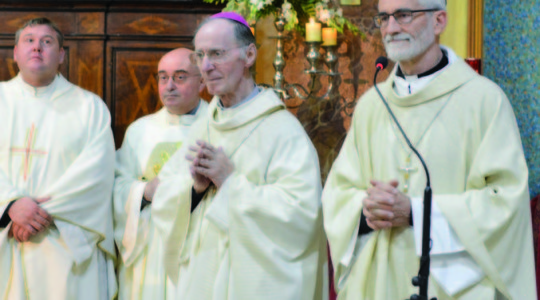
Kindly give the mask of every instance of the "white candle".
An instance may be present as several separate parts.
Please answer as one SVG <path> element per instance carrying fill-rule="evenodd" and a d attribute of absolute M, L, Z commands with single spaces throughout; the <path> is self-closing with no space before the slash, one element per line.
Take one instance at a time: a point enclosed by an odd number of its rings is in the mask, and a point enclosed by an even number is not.
<path fill-rule="evenodd" d="M 321 24 L 316 22 L 314 18 L 312 16 L 309 23 L 306 23 L 306 41 L 311 42 L 320 42 L 321 40 Z"/>

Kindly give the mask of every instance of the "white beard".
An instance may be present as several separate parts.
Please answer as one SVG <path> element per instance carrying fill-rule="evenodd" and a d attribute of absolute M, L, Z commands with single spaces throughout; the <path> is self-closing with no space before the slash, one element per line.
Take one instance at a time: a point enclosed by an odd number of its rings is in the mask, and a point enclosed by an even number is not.
<path fill-rule="evenodd" d="M 429 23 L 422 31 L 418 32 L 418 36 L 414 37 L 407 33 L 401 33 L 393 35 L 386 35 L 383 39 L 384 45 L 388 56 L 393 62 L 409 61 L 423 54 L 435 41 L 435 35 Z M 389 43 L 394 40 L 402 40 L 405 42 L 393 43 Z"/>

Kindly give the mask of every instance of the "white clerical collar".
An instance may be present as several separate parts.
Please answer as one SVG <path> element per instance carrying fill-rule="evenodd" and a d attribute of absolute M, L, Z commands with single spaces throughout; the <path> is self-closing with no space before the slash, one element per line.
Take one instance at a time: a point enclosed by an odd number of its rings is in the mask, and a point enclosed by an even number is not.
<path fill-rule="evenodd" d="M 166 108 L 164 108 L 166 124 L 169 125 L 178 125 L 182 124 L 186 125 L 191 124 L 193 120 L 194 120 L 199 109 L 201 105 L 201 100 L 199 100 L 197 107 L 185 114 L 181 115 L 174 114 L 169 112 Z"/>
<path fill-rule="evenodd" d="M 256 85 L 253 91 L 244 99 L 238 103 L 230 107 L 224 107 L 220 99 L 217 104 L 220 109 L 223 110 L 233 109 L 238 107 L 248 102 L 254 98 L 259 94 L 262 89 Z"/>
<path fill-rule="evenodd" d="M 402 74 L 403 77 L 399 76 L 394 76 L 394 89 L 399 96 L 404 96 L 413 94 L 419 91 L 425 87 L 435 78 L 450 66 L 458 60 L 457 56 L 453 51 L 446 47 L 441 46 L 441 50 L 447 55 L 448 59 L 448 63 L 445 67 L 441 68 L 434 72 L 429 72 L 429 75 L 418 76 L 416 75 L 409 76 Z"/>
<path fill-rule="evenodd" d="M 24 81 L 21 74 L 19 72 L 19 75 L 18 75 L 24 96 L 31 96 L 35 98 L 42 98 L 46 99 L 51 97 L 55 89 L 56 83 L 58 82 L 57 77 L 60 76 L 59 74 L 55 76 L 53 80 L 49 85 L 42 87 L 35 87 L 31 85 Z"/>

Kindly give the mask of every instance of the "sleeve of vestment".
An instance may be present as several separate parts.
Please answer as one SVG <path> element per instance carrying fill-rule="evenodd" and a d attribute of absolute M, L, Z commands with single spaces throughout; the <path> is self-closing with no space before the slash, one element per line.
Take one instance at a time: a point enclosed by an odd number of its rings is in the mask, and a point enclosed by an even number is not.
<path fill-rule="evenodd" d="M 367 136 L 358 134 L 359 119 L 365 117 L 365 109 L 360 109 L 363 100 L 360 100 L 355 110 L 352 120 L 350 129 L 338 156 L 334 163 L 328 176 L 322 196 L 322 200 L 325 231 L 329 242 L 332 261 L 335 273 L 335 280 L 339 279 L 345 268 L 349 267 L 352 259 L 352 253 L 359 238 L 358 234 L 362 208 L 362 201 L 366 196 L 367 185 L 371 177 L 371 162 L 366 159 L 369 155 L 360 155 L 362 151 L 369 151 L 369 147 L 361 147 L 366 145 Z"/>
<path fill-rule="evenodd" d="M 5 228 L 9 224 L 10 220 L 9 216 L 8 216 L 6 211 L 13 201 L 20 198 L 24 197 L 24 194 L 11 184 L 11 181 L 7 177 L 3 171 L 4 170 L 0 170 L 0 228 Z"/>
<path fill-rule="evenodd" d="M 115 157 L 114 142 L 110 125 L 110 113 L 100 98 L 95 97 L 92 105 L 89 105 L 87 124 L 87 137 L 84 148 L 78 155 L 65 172 L 44 194 L 51 196 L 51 200 L 41 205 L 53 217 L 55 223 L 75 262 L 80 265 L 90 257 L 97 246 L 103 251 L 112 257 L 116 256 L 114 247 L 112 223 L 112 192 L 114 181 L 114 173 Z"/>
<path fill-rule="evenodd" d="M 193 181 L 189 169 L 189 163 L 185 157 L 188 150 L 188 146 L 194 144 L 195 139 L 185 142 L 181 148 L 170 158 L 160 171 L 159 175 L 160 183 L 156 191 L 150 208 L 152 221 L 164 243 L 164 256 L 166 272 L 173 282 L 178 281 L 178 273 L 182 251 L 185 245 L 184 242 L 187 236 L 191 217 L 191 206 Z"/>
<path fill-rule="evenodd" d="M 435 194 L 433 198 L 452 227 L 465 249 L 482 269 L 501 293 L 510 298 L 506 283 L 514 280 L 513 269 L 528 273 L 527 278 L 535 279 L 534 268 L 528 264 L 532 259 L 532 236 L 528 186 L 528 170 L 524 156 L 518 128 L 511 106 L 503 92 L 501 90 L 498 101 L 492 101 L 497 105 L 491 109 L 492 113 L 483 115 L 478 125 L 483 135 L 471 165 L 464 193 L 458 194 Z M 534 287 L 534 282 L 530 284 L 524 283 L 522 291 L 525 299 L 531 295 L 530 286 Z"/>
<path fill-rule="evenodd" d="M 121 148 L 116 152 L 116 162 L 115 181 L 113 198 L 114 218 L 114 231 L 115 241 L 122 260 L 127 267 L 139 256 L 146 245 L 149 232 L 150 218 L 150 208 L 147 207 L 141 210 L 141 204 L 145 188 L 147 183 L 141 180 L 142 171 L 137 154 L 132 145 L 133 132 L 133 128 L 129 128 L 127 132 Z"/>

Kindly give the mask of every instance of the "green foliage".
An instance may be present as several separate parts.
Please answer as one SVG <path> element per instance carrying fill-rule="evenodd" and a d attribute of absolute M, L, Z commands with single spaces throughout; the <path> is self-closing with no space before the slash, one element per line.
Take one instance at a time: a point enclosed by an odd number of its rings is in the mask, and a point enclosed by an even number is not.
<path fill-rule="evenodd" d="M 346 29 L 350 30 L 354 34 L 360 33 L 359 28 L 342 15 L 341 8 L 335 3 L 330 3 L 330 0 L 202 0 L 207 3 L 220 4 L 227 3 L 223 11 L 232 11 L 240 14 L 251 24 L 255 24 L 258 20 L 270 15 L 276 15 L 282 13 L 286 21 L 285 30 L 294 30 L 304 32 L 305 30 L 304 23 L 308 21 L 310 17 L 314 17 L 319 21 L 329 27 L 334 28 L 341 33 Z"/>

